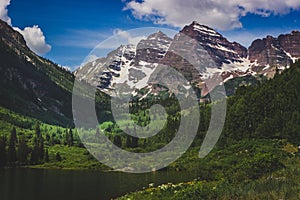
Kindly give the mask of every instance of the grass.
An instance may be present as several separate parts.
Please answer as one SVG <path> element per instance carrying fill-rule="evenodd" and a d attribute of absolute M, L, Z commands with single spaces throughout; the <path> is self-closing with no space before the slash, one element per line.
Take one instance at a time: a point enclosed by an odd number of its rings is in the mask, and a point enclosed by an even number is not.
<path fill-rule="evenodd" d="M 43 164 L 26 166 L 25 167 L 35 168 L 52 169 L 66 169 L 71 170 L 79 169 L 96 170 L 100 170 L 104 171 L 110 169 L 100 163 L 93 157 L 89 153 L 85 148 L 75 146 L 57 145 L 52 146 L 45 142 L 45 149 L 48 149 L 49 157 L 49 162 Z M 32 147 L 32 139 L 35 134 L 35 126 L 38 120 L 18 114 L 7 109 L 0 107 L 0 135 L 4 135 L 9 136 L 12 129 L 12 127 L 16 127 L 17 133 L 19 135 L 24 134 L 29 141 L 29 146 Z M 66 128 L 58 126 L 51 125 L 44 123 L 40 123 L 41 132 L 44 138 L 48 135 L 50 136 L 55 135 L 55 138 L 59 139 L 63 143 L 64 136 Z M 63 161 L 57 161 L 55 158 L 57 151 L 61 156 Z M 79 139 L 80 138 L 76 138 L 78 143 Z"/>
<path fill-rule="evenodd" d="M 191 150 L 187 154 L 172 165 L 171 168 L 184 166 L 188 169 L 193 169 L 198 161 L 198 179 L 187 183 L 173 184 L 170 183 L 161 185 L 157 187 L 150 186 L 140 191 L 129 194 L 119 198 L 119 200 L 137 200 L 141 199 L 148 200 L 162 200 L 166 199 L 177 200 L 193 199 L 197 200 L 202 199 L 220 199 L 224 200 L 241 199 L 300 199 L 300 155 L 289 152 L 294 149 L 294 146 L 287 142 L 278 140 L 270 141 L 263 140 L 250 142 L 245 140 L 232 145 L 224 149 L 216 149 L 207 157 L 204 160 L 200 161 L 195 157 L 196 149 Z M 266 155 L 270 155 L 273 159 L 276 154 L 279 160 L 280 165 L 272 169 L 276 163 L 272 163 L 273 167 L 268 165 Z M 189 161 L 194 164 L 186 165 Z M 253 173 L 258 174 L 260 176 L 253 176 Z M 256 159 L 261 156 L 264 159 Z M 259 164 L 259 170 L 255 169 Z"/>
<path fill-rule="evenodd" d="M 75 170 L 98 170 L 105 171 L 109 170 L 109 168 L 102 164 L 98 162 L 95 158 L 91 156 L 87 150 L 85 148 L 71 147 L 66 146 L 62 145 L 54 145 L 56 146 L 49 147 L 49 156 L 50 162 L 38 165 L 32 166 L 29 167 L 33 168 L 54 169 Z M 55 156 L 58 151 L 62 158 L 62 161 L 56 161 Z"/>

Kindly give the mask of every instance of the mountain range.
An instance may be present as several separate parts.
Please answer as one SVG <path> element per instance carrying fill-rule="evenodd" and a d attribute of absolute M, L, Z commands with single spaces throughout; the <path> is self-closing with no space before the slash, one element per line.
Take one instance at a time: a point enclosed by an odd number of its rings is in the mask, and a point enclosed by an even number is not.
<path fill-rule="evenodd" d="M 167 65 L 182 73 L 193 86 L 200 88 L 203 96 L 209 93 L 204 83 L 219 74 L 229 87 L 229 94 L 233 94 L 236 88 L 244 84 L 257 83 L 257 79 L 263 76 L 272 78 L 276 72 L 283 70 L 300 57 L 300 31 L 294 31 L 289 34 L 281 35 L 277 38 L 270 36 L 254 41 L 248 49 L 238 43 L 229 41 L 219 33 L 213 29 L 195 22 L 185 27 L 172 38 L 160 31 L 152 34 L 135 45 L 123 45 L 111 52 L 105 57 L 96 59 L 79 68 L 73 73 L 48 60 L 41 57 L 32 52 L 27 46 L 24 37 L 6 23 L 0 20 L 0 81 L 2 86 L 0 90 L 0 105 L 13 111 L 36 118 L 51 124 L 73 125 L 72 108 L 72 90 L 75 76 L 97 87 L 102 91 L 106 93 L 113 91 L 116 85 L 124 85 L 132 90 L 132 95 L 144 97 L 151 93 L 156 94 L 162 89 L 155 87 L 155 83 L 148 82 L 158 67 Z M 220 84 L 216 81 L 215 85 Z"/>
<path fill-rule="evenodd" d="M 289 34 L 283 34 L 276 38 L 271 36 L 253 41 L 250 47 L 247 48 L 236 42 L 231 42 L 212 28 L 195 22 L 186 26 L 177 34 L 172 39 L 160 31 L 149 36 L 145 39 L 140 41 L 137 45 L 123 45 L 111 52 L 104 58 L 100 58 L 88 63 L 75 71 L 77 77 L 84 80 L 97 87 L 104 92 L 112 91 L 119 84 L 127 85 L 132 90 L 132 94 L 136 95 L 141 88 L 149 87 L 152 83 L 148 80 L 159 65 L 165 65 L 170 66 L 182 73 L 190 82 L 202 89 L 203 96 L 209 93 L 204 83 L 213 79 L 217 76 L 221 76 L 224 82 L 242 77 L 259 77 L 264 76 L 270 78 L 274 77 L 275 73 L 283 70 L 288 67 L 300 57 L 300 31 L 294 31 Z M 220 84 L 217 81 L 215 85 Z"/>

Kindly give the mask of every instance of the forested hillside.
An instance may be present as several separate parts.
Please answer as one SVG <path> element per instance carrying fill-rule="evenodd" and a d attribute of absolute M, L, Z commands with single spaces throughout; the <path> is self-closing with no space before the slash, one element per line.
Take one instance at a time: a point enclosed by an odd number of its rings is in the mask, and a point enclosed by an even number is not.
<path fill-rule="evenodd" d="M 226 120 L 226 126 L 223 137 L 226 138 L 233 138 L 237 139 L 250 138 L 281 139 L 288 139 L 296 144 L 300 142 L 299 133 L 300 135 L 300 63 L 299 61 L 292 66 L 292 67 L 281 74 L 277 74 L 274 79 L 271 79 L 255 86 L 243 87 L 239 88 L 236 94 L 228 99 L 228 114 Z"/>
<path fill-rule="evenodd" d="M 26 45 L 25 41 L 22 35 L 13 29 L 4 22 L 0 20 L 0 82 L 1 86 L 0 91 L 0 104 L 1 106 L 22 114 L 36 118 L 48 123 L 63 125 L 72 125 L 72 118 L 71 101 L 74 76 L 72 73 L 48 60 L 41 57 L 32 52 Z"/>
<path fill-rule="evenodd" d="M 300 60 L 281 74 L 276 74 L 275 78 L 264 82 L 255 86 L 247 86 L 239 88 L 236 94 L 228 99 L 228 110 L 225 128 L 221 137 L 217 145 L 211 153 L 206 157 L 202 159 L 198 159 L 199 146 L 205 133 L 201 130 L 192 148 L 181 158 L 170 166 L 171 169 L 182 169 L 194 171 L 198 178 L 193 181 L 186 183 L 174 184 L 168 183 L 156 187 L 152 185 L 141 191 L 126 195 L 119 199 L 172 199 L 176 200 L 191 199 L 229 199 L 300 199 L 300 189 L 299 181 L 300 175 L 300 156 L 298 148 L 300 141 Z M 207 105 L 205 110 L 209 113 L 209 105 Z M 210 115 L 204 115 L 207 121 Z"/>

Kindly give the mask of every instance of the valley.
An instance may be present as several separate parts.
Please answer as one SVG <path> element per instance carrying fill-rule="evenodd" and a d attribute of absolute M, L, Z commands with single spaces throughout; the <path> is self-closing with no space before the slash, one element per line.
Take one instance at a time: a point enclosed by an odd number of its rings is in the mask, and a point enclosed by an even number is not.
<path fill-rule="evenodd" d="M 0 176 L 10 181 L 14 173 L 35 176 L 37 180 L 47 176 L 59 177 L 61 172 L 72 179 L 80 175 L 80 180 L 87 184 L 86 180 L 94 176 L 102 180 L 113 179 L 108 183 L 100 183 L 93 179 L 93 183 L 110 190 L 108 194 L 92 189 L 89 198 L 109 199 L 113 198 L 128 199 L 299 199 L 300 156 L 298 147 L 300 143 L 300 61 L 296 61 L 300 56 L 300 34 L 297 30 L 289 34 L 255 40 L 248 49 L 235 42 L 230 42 L 219 33 L 208 27 L 195 22 L 186 26 L 172 38 L 161 32 L 154 33 L 136 45 L 123 45 L 103 58 L 98 58 L 79 68 L 73 73 L 35 54 L 27 47 L 23 37 L 4 22 L 0 20 L 0 169 Z M 106 136 L 111 143 L 124 150 L 135 153 L 146 153 L 153 152 L 166 146 L 175 138 L 181 119 L 192 111 L 182 110 L 175 94 L 188 90 L 185 84 L 171 90 L 154 82 L 148 82 L 153 75 L 167 76 L 161 72 L 156 74 L 155 70 L 166 64 L 182 74 L 188 81 L 196 95 L 201 118 L 195 139 L 183 156 L 165 168 L 142 175 L 128 174 L 121 173 L 122 169 L 113 169 L 97 161 L 86 147 L 96 148 L 103 145 L 100 136 Z M 213 103 L 210 99 L 209 91 L 205 83 L 217 75 L 223 78 L 227 105 L 227 112 L 224 128 L 216 146 L 205 158 L 199 158 L 199 151 L 210 124 Z M 76 78 L 88 85 L 97 88 L 94 99 L 98 123 L 96 127 L 78 129 L 73 122 L 72 98 L 73 86 Z M 116 122 L 111 111 L 110 96 L 119 85 L 126 87 L 131 97 L 127 120 Z M 150 107 L 157 104 L 162 105 L 167 113 L 166 121 L 157 135 L 147 138 L 139 138 L 128 135 L 122 127 L 137 131 L 137 127 L 147 127 L 155 119 L 153 127 L 145 130 L 145 134 L 155 131 L 165 121 L 160 115 L 150 112 Z M 68 189 L 73 190 L 72 199 L 82 199 L 82 192 L 75 186 L 77 181 L 70 181 Z M 50 183 L 54 194 L 56 181 L 46 177 L 44 184 Z M 217 90 L 221 82 L 213 82 L 213 89 Z M 10 200 L 20 198 L 4 196 Z M 144 164 L 151 166 L 151 160 Z M 125 181 L 132 178 L 129 184 Z M 6 183 L 1 181 L 3 188 Z"/>

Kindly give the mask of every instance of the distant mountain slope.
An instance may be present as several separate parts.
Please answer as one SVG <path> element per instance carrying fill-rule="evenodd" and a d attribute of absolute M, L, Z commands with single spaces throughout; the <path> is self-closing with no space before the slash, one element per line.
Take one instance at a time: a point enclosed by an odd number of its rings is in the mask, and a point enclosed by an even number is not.
<path fill-rule="evenodd" d="M 0 91 L 0 105 L 19 113 L 40 119 L 48 123 L 66 125 L 72 123 L 71 95 L 74 77 L 73 74 L 58 66 L 50 61 L 40 57 L 31 51 L 27 46 L 23 37 L 4 22 L 0 20 L 0 82 L 1 86 Z"/>
<path fill-rule="evenodd" d="M 138 95 L 136 90 L 143 88 L 151 88 L 147 82 L 159 64 L 173 67 L 180 72 L 192 83 L 202 89 L 202 95 L 204 96 L 209 92 L 204 83 L 206 80 L 213 79 L 216 75 L 220 75 L 225 82 L 235 78 L 248 76 L 259 77 L 262 75 L 272 78 L 276 72 L 276 70 L 281 71 L 300 58 L 300 32 L 294 30 L 291 34 L 281 35 L 277 38 L 269 36 L 264 39 L 254 41 L 248 49 L 236 42 L 230 42 L 226 38 L 216 31 L 209 27 L 194 22 L 184 27 L 172 40 L 160 31 L 151 35 L 146 39 L 141 41 L 136 45 L 124 45 L 113 51 L 105 58 L 100 58 L 83 66 L 77 70 L 76 74 L 79 79 L 83 79 L 103 91 L 107 92 L 114 89 L 115 84 L 121 83 L 127 86 L 133 90 L 132 94 Z M 220 84 L 216 81 L 215 85 Z"/>
<path fill-rule="evenodd" d="M 249 54 L 249 59 L 251 62 L 256 64 L 251 68 L 255 71 L 261 71 L 262 73 L 266 73 L 270 76 L 273 76 L 275 71 L 274 68 L 284 69 L 284 67 L 289 65 L 295 61 L 300 58 L 300 31 L 293 31 L 289 34 L 283 34 L 276 38 L 269 36 L 265 37 L 267 38 L 259 39 L 255 40 L 251 45 L 248 50 Z"/>
<path fill-rule="evenodd" d="M 78 69 L 75 74 L 80 79 L 86 80 L 89 83 L 100 88 L 101 90 L 106 91 L 114 88 L 115 84 L 126 84 L 130 87 L 134 87 L 140 89 L 147 86 L 147 81 L 169 49 L 172 39 L 161 32 L 158 32 L 151 35 L 146 39 L 139 42 L 137 46 L 133 45 L 123 45 L 114 51 L 108 54 L 106 58 L 101 58 L 87 64 Z"/>

